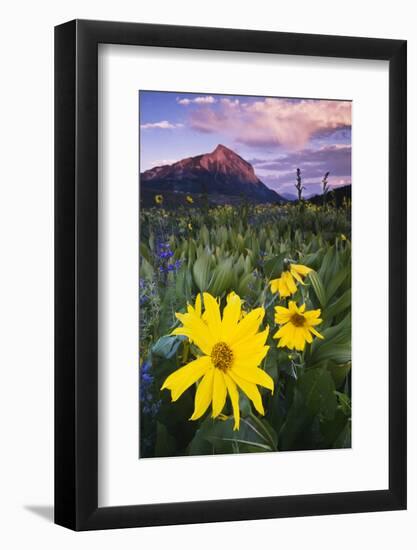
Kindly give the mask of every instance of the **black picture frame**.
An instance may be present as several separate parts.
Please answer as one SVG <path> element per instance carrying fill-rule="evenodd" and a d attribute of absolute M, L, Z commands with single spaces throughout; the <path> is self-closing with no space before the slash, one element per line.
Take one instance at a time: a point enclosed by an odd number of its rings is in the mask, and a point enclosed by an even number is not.
<path fill-rule="evenodd" d="M 406 509 L 406 41 L 213 28 L 204 28 L 96 21 L 74 20 L 55 27 L 55 392 L 55 523 L 76 530 L 88 530 L 208 522 L 394 510 Z M 380 60 L 389 61 L 389 404 L 389 489 L 382 490 L 175 503 L 110 507 L 98 507 L 98 353 L 97 346 L 98 324 L 98 130 L 98 45 L 105 43 L 179 48 Z"/>

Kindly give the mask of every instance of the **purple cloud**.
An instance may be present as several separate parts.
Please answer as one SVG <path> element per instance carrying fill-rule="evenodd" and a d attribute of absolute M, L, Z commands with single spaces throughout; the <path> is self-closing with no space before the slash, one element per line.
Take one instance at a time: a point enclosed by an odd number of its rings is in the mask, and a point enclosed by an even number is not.
<path fill-rule="evenodd" d="M 251 102 L 243 102 L 238 99 L 233 100 L 224 98 L 215 109 L 208 106 L 196 109 L 190 116 L 190 124 L 193 129 L 206 133 L 223 132 L 229 135 L 238 142 L 251 146 L 276 146 L 281 145 L 292 150 L 299 150 L 304 148 L 313 136 L 327 134 L 343 128 L 351 128 L 351 102 L 347 101 L 312 100 L 295 100 L 278 98 L 266 98 Z"/>
<path fill-rule="evenodd" d="M 288 191 L 292 192 L 295 181 L 295 174 L 296 168 L 301 168 L 303 183 L 307 188 L 309 193 L 319 192 L 321 180 L 326 172 L 330 171 L 329 184 L 334 187 L 351 183 L 351 146 L 343 145 L 330 145 L 317 150 L 309 149 L 292 152 L 271 160 L 264 160 L 257 158 L 249 160 L 253 164 L 259 178 L 275 190 Z"/>

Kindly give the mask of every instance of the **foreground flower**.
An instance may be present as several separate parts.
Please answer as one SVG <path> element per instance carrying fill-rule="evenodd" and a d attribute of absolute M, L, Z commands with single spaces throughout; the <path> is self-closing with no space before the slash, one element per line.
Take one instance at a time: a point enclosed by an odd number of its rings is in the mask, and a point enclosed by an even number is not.
<path fill-rule="evenodd" d="M 279 339 L 278 347 L 286 347 L 290 349 L 294 349 L 300 351 L 304 350 L 306 342 L 311 344 L 314 335 L 321 339 L 325 338 L 313 327 L 323 322 L 320 318 L 321 309 L 305 311 L 305 304 L 298 307 L 294 301 L 290 301 L 288 308 L 280 306 L 275 307 L 275 319 L 276 323 L 282 325 L 272 338 Z"/>
<path fill-rule="evenodd" d="M 155 203 L 158 204 L 162 204 L 163 202 L 163 196 L 161 195 L 155 195 Z"/>
<path fill-rule="evenodd" d="M 281 298 L 283 298 L 293 295 L 297 290 L 296 281 L 304 285 L 303 278 L 305 277 L 313 270 L 306 266 L 300 264 L 296 264 L 286 261 L 288 262 L 284 262 L 284 270 L 282 274 L 279 278 L 270 281 L 271 292 L 274 293 L 278 292 Z"/>
<path fill-rule="evenodd" d="M 233 292 L 227 296 L 227 302 L 222 315 L 217 300 L 208 293 L 204 293 L 204 314 L 202 312 L 200 295 L 196 299 L 195 306 L 189 305 L 185 314 L 176 313 L 176 317 L 181 321 L 182 326 L 175 329 L 172 334 L 187 336 L 201 353 L 197 358 L 173 373 L 166 379 L 161 389 L 170 389 L 172 401 L 176 401 L 191 385 L 200 380 L 195 397 L 195 408 L 190 420 L 196 420 L 202 416 L 211 404 L 213 419 L 222 413 L 228 394 L 232 405 L 235 430 L 239 429 L 240 421 L 239 398 L 238 387 L 242 390 L 252 402 L 259 414 L 264 415 L 262 399 L 257 385 L 267 388 L 272 392 L 274 388 L 273 380 L 259 365 L 266 355 L 269 348 L 265 343 L 269 332 L 268 328 L 261 332 L 258 331 L 265 314 L 264 308 L 254 309 L 241 318 L 241 299 Z"/>
<path fill-rule="evenodd" d="M 189 204 L 193 204 L 194 200 L 193 200 L 192 196 L 188 195 L 186 196 L 186 200 Z"/>

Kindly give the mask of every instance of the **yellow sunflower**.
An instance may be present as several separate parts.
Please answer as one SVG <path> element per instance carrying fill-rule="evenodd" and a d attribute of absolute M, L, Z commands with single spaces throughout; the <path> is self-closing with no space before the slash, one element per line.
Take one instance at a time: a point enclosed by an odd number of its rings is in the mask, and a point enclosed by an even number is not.
<path fill-rule="evenodd" d="M 164 200 L 162 195 L 155 195 L 154 199 L 156 204 L 158 204 L 159 205 L 163 203 L 163 199 Z"/>
<path fill-rule="evenodd" d="M 194 200 L 193 200 L 192 196 L 188 195 L 186 196 L 186 200 L 189 204 L 193 204 Z"/>
<path fill-rule="evenodd" d="M 305 311 L 305 304 L 298 307 L 294 301 L 290 301 L 288 308 L 280 306 L 275 307 L 275 319 L 276 323 L 282 325 L 272 338 L 279 339 L 278 347 L 286 347 L 290 349 L 294 349 L 300 351 L 304 350 L 306 342 L 310 344 L 313 340 L 312 334 L 321 339 L 325 338 L 313 327 L 323 322 L 320 318 L 321 311 L 320 309 Z"/>
<path fill-rule="evenodd" d="M 235 430 L 239 429 L 240 421 L 239 398 L 239 387 L 252 402 L 259 414 L 264 415 L 262 400 L 257 384 L 273 391 L 275 385 L 272 379 L 259 365 L 268 352 L 269 346 L 265 345 L 269 329 L 258 332 L 265 314 L 264 308 L 257 308 L 248 313 L 242 319 L 241 312 L 242 301 L 239 296 L 232 292 L 227 296 L 227 302 L 222 314 L 217 300 L 208 293 L 203 293 L 204 305 L 204 313 L 202 313 L 200 294 L 196 299 L 195 306 L 188 305 L 186 314 L 176 313 L 176 317 L 181 321 L 182 326 L 175 329 L 172 334 L 187 336 L 201 353 L 197 358 L 168 376 L 161 389 L 170 389 L 172 401 L 176 401 L 190 386 L 200 380 L 195 397 L 195 408 L 190 420 L 196 420 L 202 416 L 211 404 L 213 419 L 222 413 L 228 394 L 232 405 Z"/>
<path fill-rule="evenodd" d="M 303 277 L 305 277 L 313 270 L 310 268 L 300 264 L 295 264 L 284 260 L 284 270 L 280 277 L 270 281 L 271 292 L 274 293 L 278 292 L 281 298 L 283 298 L 293 295 L 297 290 L 297 286 L 295 280 L 304 285 Z"/>

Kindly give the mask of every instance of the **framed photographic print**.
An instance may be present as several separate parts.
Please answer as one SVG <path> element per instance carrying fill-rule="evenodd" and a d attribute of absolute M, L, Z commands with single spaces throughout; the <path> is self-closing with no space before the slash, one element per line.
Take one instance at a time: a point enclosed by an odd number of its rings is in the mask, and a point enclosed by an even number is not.
<path fill-rule="evenodd" d="M 406 501 L 406 41 L 77 20 L 55 27 L 56 338 L 55 387 L 55 522 L 75 530 L 98 529 L 405 509 Z"/>

